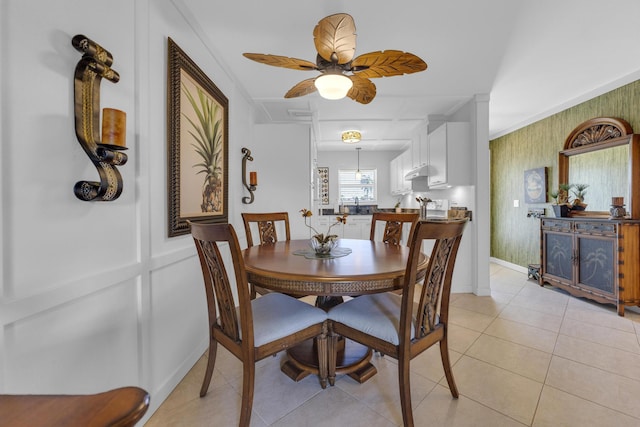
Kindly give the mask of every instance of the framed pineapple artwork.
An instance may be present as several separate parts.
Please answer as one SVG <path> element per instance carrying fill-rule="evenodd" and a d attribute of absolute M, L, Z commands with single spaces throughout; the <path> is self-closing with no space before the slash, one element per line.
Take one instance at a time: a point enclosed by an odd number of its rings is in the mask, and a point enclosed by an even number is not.
<path fill-rule="evenodd" d="M 187 220 L 224 223 L 228 222 L 228 99 L 205 74 L 172 39 L 168 37 L 167 127 L 168 149 L 168 237 L 190 233 Z"/>

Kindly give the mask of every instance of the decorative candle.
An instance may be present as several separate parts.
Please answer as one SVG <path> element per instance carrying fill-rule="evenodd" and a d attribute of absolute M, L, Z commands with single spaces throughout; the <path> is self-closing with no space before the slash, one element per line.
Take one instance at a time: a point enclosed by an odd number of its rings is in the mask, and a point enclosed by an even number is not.
<path fill-rule="evenodd" d="M 257 172 L 252 172 L 254 171 L 250 172 L 250 185 L 255 186 L 257 186 Z"/>
<path fill-rule="evenodd" d="M 102 129 L 102 136 L 101 143 L 104 144 L 119 147 L 126 148 L 126 113 L 117 109 L 107 108 L 103 108 Z"/>

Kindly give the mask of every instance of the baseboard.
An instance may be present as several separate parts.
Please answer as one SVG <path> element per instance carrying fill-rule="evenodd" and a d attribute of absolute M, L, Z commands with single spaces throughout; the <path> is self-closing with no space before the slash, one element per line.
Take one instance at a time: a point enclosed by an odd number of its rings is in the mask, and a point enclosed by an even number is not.
<path fill-rule="evenodd" d="M 490 258 L 490 262 L 513 270 L 516 271 L 527 274 L 528 273 L 528 269 L 527 267 L 523 267 L 503 260 L 491 257 Z"/>

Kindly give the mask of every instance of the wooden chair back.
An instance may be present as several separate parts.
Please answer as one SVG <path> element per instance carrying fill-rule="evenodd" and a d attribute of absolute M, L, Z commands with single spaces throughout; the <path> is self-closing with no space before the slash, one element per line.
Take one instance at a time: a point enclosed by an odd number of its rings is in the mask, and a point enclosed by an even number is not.
<path fill-rule="evenodd" d="M 404 289 L 401 310 L 400 341 L 405 345 L 413 344 L 409 338 L 411 324 L 413 320 L 415 331 L 414 343 L 417 343 L 438 328 L 448 323 L 449 304 L 452 282 L 452 277 L 458 251 L 467 219 L 458 221 L 440 222 L 419 221 L 414 228 L 410 241 L 410 252 L 404 279 Z M 430 256 L 426 273 L 421 289 L 419 303 L 414 306 L 414 297 L 419 258 L 424 240 L 436 240 Z"/>
<path fill-rule="evenodd" d="M 200 392 L 201 398 L 207 393 L 214 369 L 218 344 L 222 345 L 243 363 L 242 401 L 239 426 L 249 426 L 254 392 L 255 362 L 315 337 L 318 361 L 318 373 L 322 387 L 327 387 L 327 329 L 326 312 L 296 299 L 276 292 L 255 299 L 251 299 L 244 261 L 236 233 L 232 225 L 199 223 L 188 221 L 197 250 L 204 280 L 208 312 L 209 345 L 207 366 Z M 233 267 L 238 303 L 236 308 L 230 277 L 226 266 L 229 262 L 227 245 Z"/>
<path fill-rule="evenodd" d="M 409 241 L 409 251 L 401 296 L 392 292 L 364 295 L 337 306 L 329 311 L 331 326 L 328 375 L 330 384 L 334 384 L 336 360 L 332 357 L 337 348 L 337 336 L 351 339 L 398 360 L 398 373 L 401 405 L 404 425 L 410 427 L 414 425 L 411 403 L 410 370 L 410 360 L 423 352 L 433 345 L 439 343 L 442 364 L 451 394 L 458 398 L 458 391 L 453 377 L 448 350 L 448 318 L 452 276 L 458 250 L 467 219 L 459 221 L 438 222 L 432 221 L 419 221 L 413 226 Z M 422 286 L 417 284 L 419 264 L 424 240 L 435 240 Z M 414 300 L 416 289 L 420 289 L 420 297 Z"/>
<path fill-rule="evenodd" d="M 402 240 L 402 233 L 404 224 L 411 223 L 413 227 L 419 218 L 419 213 L 402 213 L 380 212 L 375 212 L 372 216 L 372 220 L 370 234 L 370 240 L 374 241 L 376 238 L 376 230 L 379 222 L 383 222 L 385 223 L 382 241 L 389 244 L 400 245 Z"/>
<path fill-rule="evenodd" d="M 236 234 L 232 224 L 218 224 L 214 227 L 209 224 L 197 223 L 191 223 L 191 233 L 195 243 L 200 260 L 204 281 L 208 311 L 209 328 L 223 334 L 233 345 L 236 351 L 240 351 L 241 346 L 248 348 L 253 347 L 253 325 L 248 281 L 245 273 L 244 262 Z M 230 281 L 219 246 L 220 243 L 227 243 L 233 264 L 239 310 L 232 309 L 236 306 Z"/>
<path fill-rule="evenodd" d="M 259 240 L 259 244 L 274 243 L 278 241 L 277 229 L 279 224 L 284 228 L 285 236 L 285 240 L 290 240 L 290 235 L 289 218 L 287 212 L 274 212 L 272 213 L 242 213 L 247 242 L 248 247 L 254 246 L 254 242 L 251 224 L 257 224 Z"/>

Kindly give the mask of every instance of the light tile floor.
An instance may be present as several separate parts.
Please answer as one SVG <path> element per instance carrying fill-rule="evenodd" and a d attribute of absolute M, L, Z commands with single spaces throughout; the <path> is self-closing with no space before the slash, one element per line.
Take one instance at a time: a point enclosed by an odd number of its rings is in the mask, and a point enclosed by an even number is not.
<path fill-rule="evenodd" d="M 446 385 L 437 346 L 431 348 L 411 362 L 412 405 L 417 426 L 640 426 L 640 309 L 628 307 L 625 317 L 618 317 L 613 306 L 597 304 L 549 287 L 541 288 L 524 274 L 493 263 L 491 269 L 492 297 L 480 297 L 470 294 L 452 294 L 450 350 L 454 374 L 460 393 L 460 399 L 452 398 Z M 359 384 L 347 376 L 338 376 L 335 386 L 322 390 L 316 376 L 309 376 L 296 384 L 279 371 L 284 355 L 280 355 L 258 362 L 251 426 L 349 426 L 402 426 L 398 389 L 396 360 L 374 355 L 373 362 L 379 372 L 365 384 Z M 206 361 L 206 353 L 150 419 L 145 426 L 234 426 L 238 425 L 242 371 L 240 363 L 220 345 L 216 367 L 208 394 L 203 398 L 198 397 Z"/>

